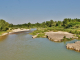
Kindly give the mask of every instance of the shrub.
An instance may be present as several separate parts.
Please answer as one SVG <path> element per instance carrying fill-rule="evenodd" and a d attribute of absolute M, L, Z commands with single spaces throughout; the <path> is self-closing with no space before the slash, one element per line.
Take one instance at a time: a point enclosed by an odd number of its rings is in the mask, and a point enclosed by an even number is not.
<path fill-rule="evenodd" d="M 64 36 L 63 39 L 66 39 L 66 36 Z"/>

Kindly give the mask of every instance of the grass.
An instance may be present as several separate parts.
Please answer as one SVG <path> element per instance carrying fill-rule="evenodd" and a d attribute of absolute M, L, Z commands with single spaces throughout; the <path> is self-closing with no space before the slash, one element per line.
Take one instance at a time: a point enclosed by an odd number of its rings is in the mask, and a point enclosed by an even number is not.
<path fill-rule="evenodd" d="M 31 33 L 29 34 L 33 35 L 37 35 L 38 34 L 37 38 L 38 36 L 38 38 L 41 37 L 45 37 L 45 32 L 48 32 L 48 30 L 44 28 L 38 28 L 38 29 L 34 31 Z"/>
<path fill-rule="evenodd" d="M 73 39 L 74 38 L 66 38 L 66 36 L 64 36 L 63 39 L 63 41 L 69 41 Z"/>
<path fill-rule="evenodd" d="M 37 37 L 45 37 L 45 34 L 44 33 L 40 33 L 40 35 L 39 33 Z"/>
<path fill-rule="evenodd" d="M 0 31 L 0 35 L 2 35 L 2 34 L 10 32 L 12 30 L 8 30 L 6 31 Z"/>
<path fill-rule="evenodd" d="M 1 35 L 7 32 L 8 31 L 0 31 L 0 35 Z"/>

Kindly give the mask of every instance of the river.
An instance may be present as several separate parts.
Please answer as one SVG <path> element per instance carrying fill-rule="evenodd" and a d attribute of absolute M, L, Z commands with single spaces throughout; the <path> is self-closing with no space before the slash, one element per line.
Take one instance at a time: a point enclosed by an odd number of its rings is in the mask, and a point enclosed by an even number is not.
<path fill-rule="evenodd" d="M 28 34 L 34 30 L 35 29 L 31 29 L 31 31 L 24 32 L 13 34 L 8 35 L 1 38 L 0 39 L 0 60 L 79 60 L 80 58 L 80 52 L 77 52 L 73 50 L 70 50 L 66 49 L 66 44 L 68 43 L 72 43 L 76 41 L 76 40 L 65 42 L 58 43 L 54 42 L 51 41 L 46 38 L 37 38 L 33 39 L 32 37 L 33 36 Z"/>

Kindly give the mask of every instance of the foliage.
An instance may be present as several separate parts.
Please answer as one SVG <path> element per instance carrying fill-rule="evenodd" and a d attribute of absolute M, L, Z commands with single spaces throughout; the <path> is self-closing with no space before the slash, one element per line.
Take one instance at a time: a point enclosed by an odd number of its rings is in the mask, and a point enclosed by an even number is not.
<path fill-rule="evenodd" d="M 66 37 L 67 36 L 62 37 L 65 39 Z"/>
<path fill-rule="evenodd" d="M 64 36 L 63 39 L 63 41 L 69 41 L 73 39 L 74 38 L 66 38 L 66 36 Z"/>
<path fill-rule="evenodd" d="M 41 28 L 39 27 L 43 28 L 45 28 L 49 27 L 51 28 L 54 27 L 52 28 L 57 27 L 61 28 L 59 27 L 67 29 L 72 28 L 70 29 L 80 28 L 80 19 L 75 18 L 77 19 L 66 18 L 62 21 L 52 21 L 54 20 L 47 21 L 40 23 L 38 22 L 34 24 L 29 23 L 31 22 L 27 23 L 15 25 L 11 24 L 8 26 L 15 28 L 15 27 L 20 28 L 26 28 L 24 27 L 31 28 Z"/>
<path fill-rule="evenodd" d="M 35 28 L 39 29 L 33 32 L 35 33 L 32 33 L 33 35 L 38 33 L 42 33 L 50 31 L 67 31 L 67 32 L 75 34 L 80 35 L 80 19 L 75 18 L 77 19 L 66 18 L 62 21 L 52 21 L 54 20 L 46 21 L 41 23 L 37 22 L 38 23 L 33 24 L 29 22 L 28 23 L 13 25 L 15 24 L 10 24 L 4 20 L 2 19 L 0 19 L 0 31 L 5 31 L 9 29 L 10 27 L 10 30 L 20 28 Z"/>
<path fill-rule="evenodd" d="M 9 23 L 2 19 L 0 19 L 0 31 L 4 31 L 8 30 L 9 26 Z"/>

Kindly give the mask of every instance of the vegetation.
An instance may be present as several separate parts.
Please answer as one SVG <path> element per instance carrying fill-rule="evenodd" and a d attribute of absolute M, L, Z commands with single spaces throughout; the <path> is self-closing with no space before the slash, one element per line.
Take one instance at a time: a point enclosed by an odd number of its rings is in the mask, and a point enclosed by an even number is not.
<path fill-rule="evenodd" d="M 44 33 L 40 33 L 40 35 L 39 33 L 37 37 L 46 37 Z"/>
<path fill-rule="evenodd" d="M 78 18 L 74 19 L 66 18 L 62 21 L 54 21 L 52 20 L 41 23 L 38 27 L 39 27 L 38 30 L 37 30 L 33 32 L 32 31 L 32 35 L 34 35 L 38 33 L 43 34 L 41 32 L 45 33 L 43 32 L 54 31 L 64 31 L 74 34 L 76 34 L 77 37 L 80 38 L 80 19 L 76 19 Z M 66 38 L 66 40 L 70 40 L 71 38 L 70 39 Z M 35 26 L 36 28 L 36 25 Z"/>
<path fill-rule="evenodd" d="M 75 18 L 77 19 L 66 18 L 62 21 L 52 21 L 54 20 L 47 21 L 40 23 L 36 22 L 38 23 L 32 24 L 30 22 L 28 23 L 15 25 L 14 24 L 10 24 L 4 20 L 2 19 L 0 19 L 0 35 L 1 33 L 1 32 L 6 31 L 10 28 L 11 29 L 24 28 L 37 28 L 37 30 L 29 34 L 35 35 L 39 33 L 38 37 L 40 37 L 44 36 L 44 33 L 50 31 L 66 31 L 70 33 L 76 34 L 76 36 L 80 38 L 80 19 Z"/>
<path fill-rule="evenodd" d="M 54 20 L 47 21 L 40 23 L 36 22 L 38 23 L 32 24 L 30 22 L 28 23 L 15 25 L 11 24 L 9 24 L 9 27 L 14 28 L 48 28 L 46 27 L 54 28 L 54 27 L 68 29 L 75 29 L 80 28 L 80 19 L 76 19 L 78 18 L 74 19 L 66 18 L 62 21 L 52 21 Z"/>
<path fill-rule="evenodd" d="M 9 26 L 9 23 L 2 19 L 0 21 L 0 31 L 4 31 L 8 30 Z"/>
<path fill-rule="evenodd" d="M 66 38 L 66 36 L 64 36 L 63 39 L 63 41 L 69 41 L 73 39 L 74 38 Z"/>

